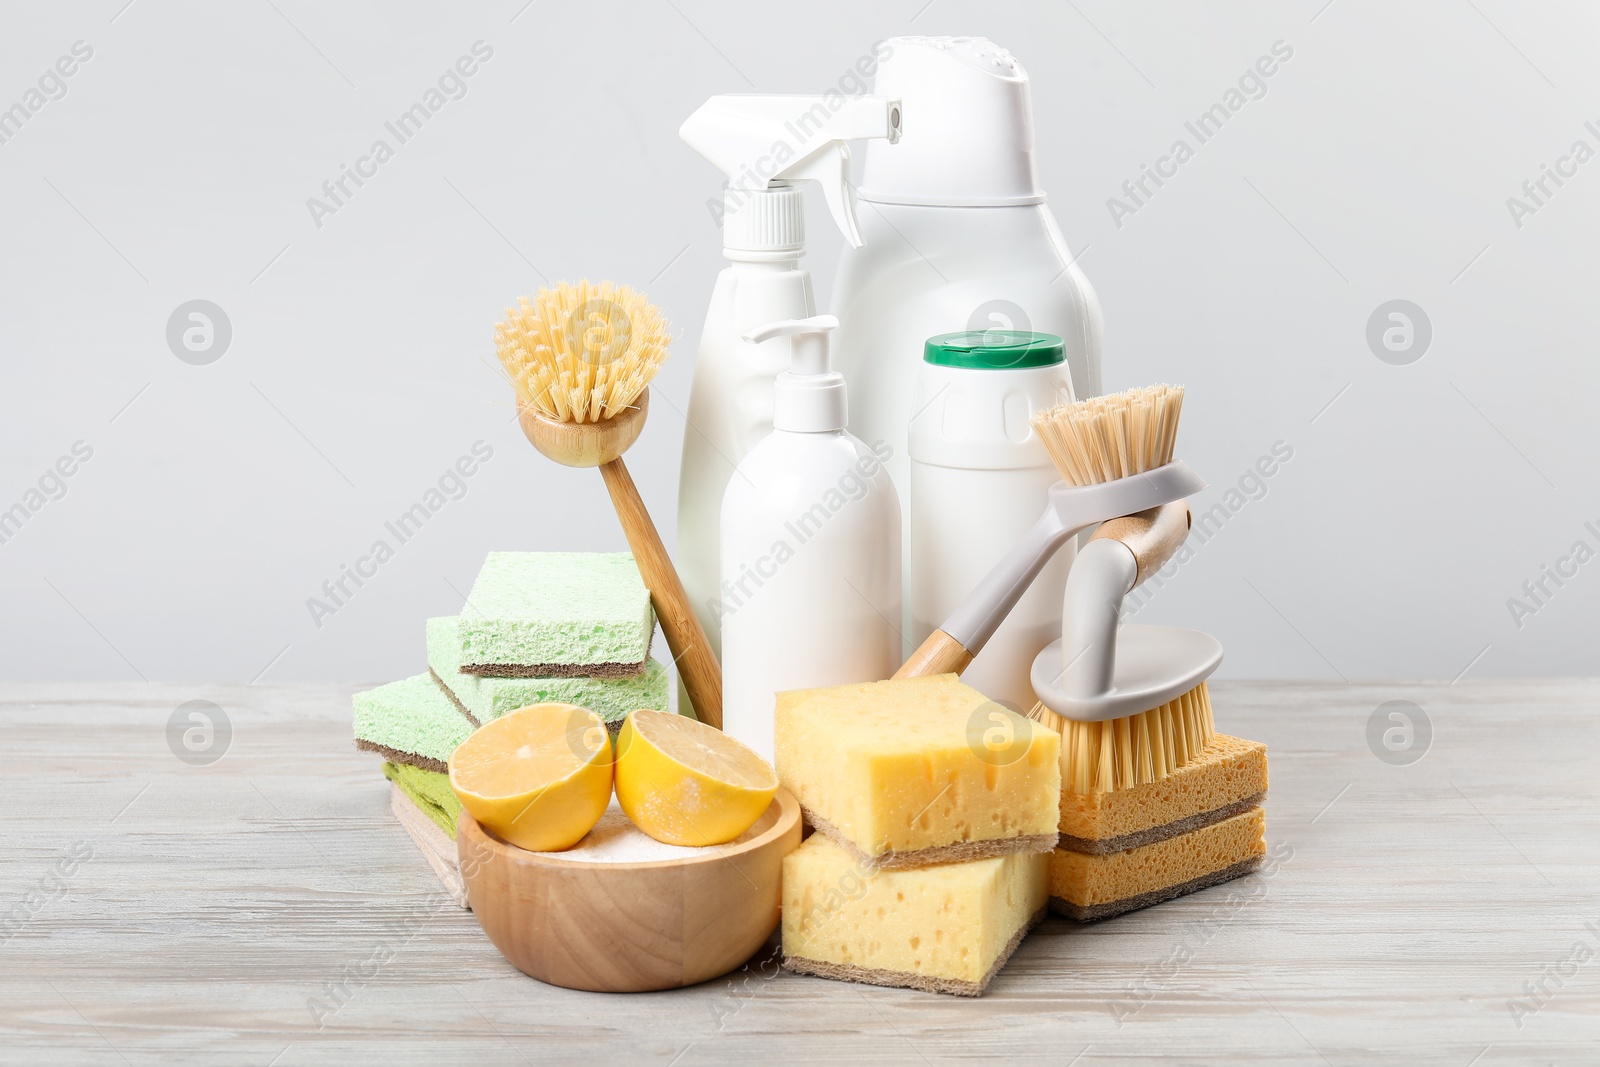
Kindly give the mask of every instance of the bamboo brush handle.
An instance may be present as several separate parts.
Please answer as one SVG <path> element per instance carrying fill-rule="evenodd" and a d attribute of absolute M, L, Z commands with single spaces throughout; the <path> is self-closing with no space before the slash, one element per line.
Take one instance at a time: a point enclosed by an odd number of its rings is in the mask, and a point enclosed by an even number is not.
<path fill-rule="evenodd" d="M 690 605 L 684 587 L 621 457 L 599 465 L 601 472 L 642 577 L 648 589 L 684 686 L 700 721 L 720 729 L 722 725 L 722 693 L 721 668 L 704 631 Z"/>
<path fill-rule="evenodd" d="M 1138 585 L 1163 566 L 1181 546 L 1188 535 L 1192 519 L 1186 500 L 1176 500 L 1152 509 L 1109 520 L 1101 524 L 1089 540 L 1114 539 L 1125 545 L 1134 556 L 1137 563 L 1137 574 L 1133 584 Z"/>
<path fill-rule="evenodd" d="M 895 680 L 924 677 L 948 673 L 960 674 L 973 660 L 974 654 L 943 630 L 936 629 L 892 676 Z"/>

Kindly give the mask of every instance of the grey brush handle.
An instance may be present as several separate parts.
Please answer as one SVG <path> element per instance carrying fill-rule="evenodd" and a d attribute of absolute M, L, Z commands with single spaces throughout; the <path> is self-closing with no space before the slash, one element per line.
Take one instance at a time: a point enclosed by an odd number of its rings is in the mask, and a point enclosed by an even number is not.
<path fill-rule="evenodd" d="M 1086 529 L 1120 516 L 1130 516 L 1192 495 L 1205 488 L 1206 483 L 1182 461 L 1175 460 L 1154 470 L 1104 483 L 1077 487 L 1059 481 L 1051 487 L 1044 513 L 1016 545 L 993 568 L 959 606 L 895 673 L 896 680 L 948 672 L 960 673 L 981 650 L 1043 568 L 1067 540 Z"/>
<path fill-rule="evenodd" d="M 961 674 L 997 629 L 1044 566 L 1068 539 L 1088 526 L 1068 527 L 1055 507 L 1048 506 L 1022 539 L 995 565 L 978 586 L 893 675 L 894 680 L 947 673 Z"/>
<path fill-rule="evenodd" d="M 1116 656 L 1116 635 L 1124 598 L 1136 585 L 1139 568 L 1135 553 L 1117 539 L 1093 539 L 1083 547 L 1068 576 L 1063 599 L 1059 686 L 1063 692 L 1080 702 L 1099 697 L 1112 690 Z"/>
<path fill-rule="evenodd" d="M 1069 538 L 1094 525 L 1180 500 L 1205 488 L 1205 482 L 1181 461 L 1174 461 L 1151 471 L 1096 485 L 1070 486 L 1061 481 L 1052 486 L 1046 511 L 1010 552 L 999 562 L 939 628 L 976 656 L 1046 564 Z"/>
<path fill-rule="evenodd" d="M 1056 507 L 1047 507 L 1040 517 L 1014 547 L 995 565 L 978 586 L 943 623 L 941 629 L 975 656 L 998 628 L 1038 574 L 1065 542 L 1091 524 L 1068 526 Z"/>
<path fill-rule="evenodd" d="M 1184 499 L 1104 522 L 1084 547 L 1069 574 L 1063 596 L 1060 689 L 1076 701 L 1094 701 L 1112 691 L 1116 660 L 1116 637 L 1125 596 L 1167 562 L 1187 538 L 1192 516 Z"/>

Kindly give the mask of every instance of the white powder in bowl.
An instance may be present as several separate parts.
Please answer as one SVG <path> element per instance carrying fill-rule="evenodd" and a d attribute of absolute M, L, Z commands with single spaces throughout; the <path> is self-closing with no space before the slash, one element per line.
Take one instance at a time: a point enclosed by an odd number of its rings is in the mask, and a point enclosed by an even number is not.
<path fill-rule="evenodd" d="M 696 847 L 674 845 L 656 841 L 635 826 L 613 798 L 610 806 L 604 811 L 596 824 L 582 840 L 570 849 L 558 852 L 543 852 L 535 854 L 572 861 L 604 863 L 638 863 L 712 856 L 757 836 L 759 832 L 755 826 L 727 845 Z"/>

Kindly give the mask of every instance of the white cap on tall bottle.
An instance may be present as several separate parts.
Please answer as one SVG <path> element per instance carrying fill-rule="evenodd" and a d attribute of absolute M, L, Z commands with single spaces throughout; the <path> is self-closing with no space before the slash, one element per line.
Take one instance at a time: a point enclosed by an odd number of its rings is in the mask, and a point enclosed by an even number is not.
<path fill-rule="evenodd" d="M 875 94 L 901 99 L 915 119 L 892 150 L 869 144 L 858 197 L 873 202 L 933 206 L 1001 206 L 1044 202 L 1044 193 L 1039 189 L 1033 161 L 1034 138 L 1029 83 L 1026 71 L 1006 50 L 981 37 L 903 37 L 886 40 L 874 85 Z"/>
<path fill-rule="evenodd" d="M 820 96 L 733 94 L 712 97 L 682 124 L 679 137 L 720 169 L 726 177 L 722 217 L 725 252 L 744 258 L 790 258 L 804 249 L 803 205 L 797 183 L 810 179 L 819 182 L 836 224 L 854 247 L 862 245 L 850 195 L 849 140 L 876 138 L 894 142 L 900 135 L 901 109 L 899 100 L 878 95 L 850 97 L 836 91 Z"/>
<path fill-rule="evenodd" d="M 757 344 L 778 336 L 790 336 L 792 345 L 790 370 L 777 375 L 775 381 L 773 424 L 775 430 L 808 433 L 844 430 L 847 423 L 846 383 L 843 374 L 831 369 L 829 350 L 831 332 L 840 324 L 833 315 L 818 315 L 809 318 L 777 321 L 763 326 L 744 335 L 744 341 Z"/>

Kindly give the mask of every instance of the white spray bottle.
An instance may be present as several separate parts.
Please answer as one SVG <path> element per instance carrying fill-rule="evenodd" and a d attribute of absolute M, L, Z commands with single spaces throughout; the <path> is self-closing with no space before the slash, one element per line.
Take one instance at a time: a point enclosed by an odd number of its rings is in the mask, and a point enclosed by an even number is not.
<path fill-rule="evenodd" d="M 895 146 L 868 145 L 857 200 L 864 245 L 845 248 L 831 306 L 841 323 L 835 343 L 836 364 L 852 384 L 851 431 L 866 441 L 885 441 L 893 451 L 889 471 L 901 488 L 909 485 L 908 431 L 926 339 L 943 333 L 996 330 L 1048 332 L 1062 338 L 1074 391 L 1080 399 L 1101 393 L 1101 314 L 1095 295 L 1073 261 L 1038 184 L 1033 160 L 1034 130 L 1027 72 L 1007 51 L 980 37 L 909 37 L 890 39 L 882 44 L 873 91 L 902 100 L 913 120 Z M 972 547 L 978 556 L 997 559 L 1009 547 L 1014 531 L 995 529 L 992 538 Z M 1060 598 L 1060 574 L 1045 598 Z"/>
<path fill-rule="evenodd" d="M 818 181 L 834 220 L 851 244 L 861 243 L 850 195 L 848 139 L 899 138 L 900 102 L 882 97 L 847 97 L 837 92 L 824 96 L 725 95 L 713 97 L 684 122 L 679 136 L 728 176 L 722 204 L 723 250 L 731 263 L 718 275 L 706 316 L 690 396 L 682 458 L 675 560 L 687 593 L 715 650 L 720 651 L 718 532 L 723 496 L 735 465 L 772 430 L 775 378 L 790 364 L 787 341 L 753 342 L 745 336 L 766 323 L 807 318 L 816 314 L 809 273 L 798 265 L 804 250 L 803 181 Z"/>
<path fill-rule="evenodd" d="M 845 377 L 829 368 L 829 334 L 838 324 L 831 315 L 770 323 L 746 336 L 752 344 L 787 336 L 792 346 L 791 369 L 774 380 L 773 432 L 752 448 L 732 473 L 721 510 L 721 585 L 716 611 L 722 625 L 723 729 L 770 761 L 774 758 L 774 695 L 781 691 L 889 678 L 901 662 L 900 505 L 882 457 L 845 430 L 847 411 Z"/>

